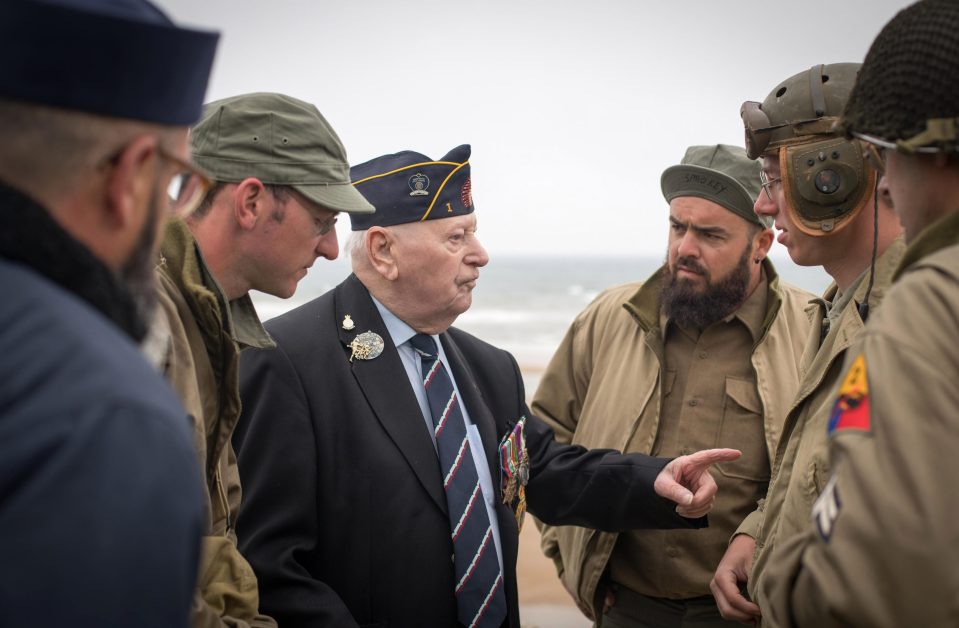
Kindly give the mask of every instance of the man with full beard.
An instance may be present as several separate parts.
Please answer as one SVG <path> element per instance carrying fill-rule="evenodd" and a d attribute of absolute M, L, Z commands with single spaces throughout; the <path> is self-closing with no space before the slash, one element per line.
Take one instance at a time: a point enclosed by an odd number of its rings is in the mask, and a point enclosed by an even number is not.
<path fill-rule="evenodd" d="M 608 289 L 576 318 L 549 365 L 534 398 L 533 410 L 554 428 L 558 441 L 660 456 L 680 455 L 706 447 L 736 447 L 743 451 L 742 459 L 717 465 L 720 490 L 706 530 L 691 534 L 680 530 L 607 533 L 576 527 L 543 527 L 543 550 L 555 562 L 561 579 L 585 614 L 607 626 L 726 626 L 709 594 L 709 581 L 733 531 L 765 493 L 780 425 L 799 381 L 798 363 L 809 327 L 803 308 L 811 295 L 782 283 L 766 256 L 774 236 L 752 211 L 760 189 L 759 167 L 738 147 L 718 145 L 689 147 L 680 165 L 666 169 L 660 183 L 670 209 L 667 262 L 645 281 Z"/>
<path fill-rule="evenodd" d="M 168 215 L 167 187 L 172 179 L 194 172 L 187 149 L 187 127 L 199 117 L 218 35 L 178 28 L 159 9 L 144 0 L 30 2 L 19 0 L 3 3 L 0 34 L 0 227 L 0 442 L 0 602 L 5 626 L 186 626 L 196 572 L 203 506 L 186 411 L 139 351 L 154 302 L 153 272 L 159 228 Z"/>

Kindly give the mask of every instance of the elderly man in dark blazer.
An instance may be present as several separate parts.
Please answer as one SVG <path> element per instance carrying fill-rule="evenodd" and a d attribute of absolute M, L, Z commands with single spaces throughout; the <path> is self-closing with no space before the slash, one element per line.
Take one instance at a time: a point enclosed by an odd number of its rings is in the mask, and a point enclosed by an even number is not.
<path fill-rule="evenodd" d="M 244 414 L 235 439 L 246 496 L 237 527 L 242 549 L 260 578 L 261 606 L 284 626 L 520 627 L 515 572 L 519 528 L 525 507 L 546 522 L 606 529 L 702 527 L 717 488 L 706 468 L 714 462 L 738 458 L 736 450 L 709 450 L 671 460 L 556 444 L 550 429 L 528 412 L 520 371 L 512 355 L 450 326 L 471 305 L 471 292 L 488 257 L 476 236 L 476 220 L 470 188 L 469 146 L 459 146 L 437 162 L 411 151 L 381 157 L 351 169 L 353 184 L 377 209 L 375 215 L 351 215 L 353 236 L 349 246 L 354 273 L 331 292 L 266 324 L 278 348 L 244 354 L 240 368 Z"/>

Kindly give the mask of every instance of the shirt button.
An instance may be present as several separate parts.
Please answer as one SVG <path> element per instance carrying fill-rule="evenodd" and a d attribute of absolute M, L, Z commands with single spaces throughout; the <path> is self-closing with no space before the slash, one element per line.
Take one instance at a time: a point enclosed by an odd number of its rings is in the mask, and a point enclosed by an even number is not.
<path fill-rule="evenodd" d="M 671 558 L 675 558 L 679 556 L 679 551 L 674 547 L 668 547 L 666 550 L 666 554 Z"/>
<path fill-rule="evenodd" d="M 693 398 L 689 400 L 688 405 L 694 407 L 698 405 L 698 400 L 695 398 Z"/>
<path fill-rule="evenodd" d="M 700 359 L 706 359 L 708 355 L 709 354 L 705 351 L 701 351 L 699 354 Z"/>
<path fill-rule="evenodd" d="M 451 562 L 455 564 L 455 554 L 451 554 Z"/>

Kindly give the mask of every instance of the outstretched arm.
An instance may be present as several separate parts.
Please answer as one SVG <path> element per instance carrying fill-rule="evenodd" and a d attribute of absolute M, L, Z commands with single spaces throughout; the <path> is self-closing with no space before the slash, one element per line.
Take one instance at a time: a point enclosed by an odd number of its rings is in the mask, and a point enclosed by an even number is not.
<path fill-rule="evenodd" d="M 657 494 L 678 504 L 676 511 L 679 515 L 689 518 L 700 518 L 711 510 L 718 487 L 708 470 L 713 464 L 735 460 L 741 456 L 741 452 L 733 449 L 711 449 L 696 452 L 692 454 L 678 457 L 669 462 L 655 480 L 654 488 Z"/>

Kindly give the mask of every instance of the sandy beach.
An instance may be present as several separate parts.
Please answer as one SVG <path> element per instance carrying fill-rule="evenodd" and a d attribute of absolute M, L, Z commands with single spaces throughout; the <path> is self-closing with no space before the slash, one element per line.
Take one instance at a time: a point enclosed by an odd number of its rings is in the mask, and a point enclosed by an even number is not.
<path fill-rule="evenodd" d="M 522 626 L 526 628 L 588 628 L 593 625 L 591 620 L 587 619 L 575 605 L 558 578 L 553 562 L 544 556 L 540 548 L 540 534 L 534 522 L 527 515 L 519 540 L 517 575 Z M 520 368 L 526 385 L 528 401 L 532 401 L 532 395 L 545 368 L 545 364 L 531 361 L 523 361 Z"/>
<path fill-rule="evenodd" d="M 543 555 L 540 549 L 540 535 L 533 521 L 527 517 L 520 535 L 519 551 L 517 574 L 522 624 L 523 628 L 589 628 L 593 624 L 577 608 L 558 579 L 553 563 Z"/>

